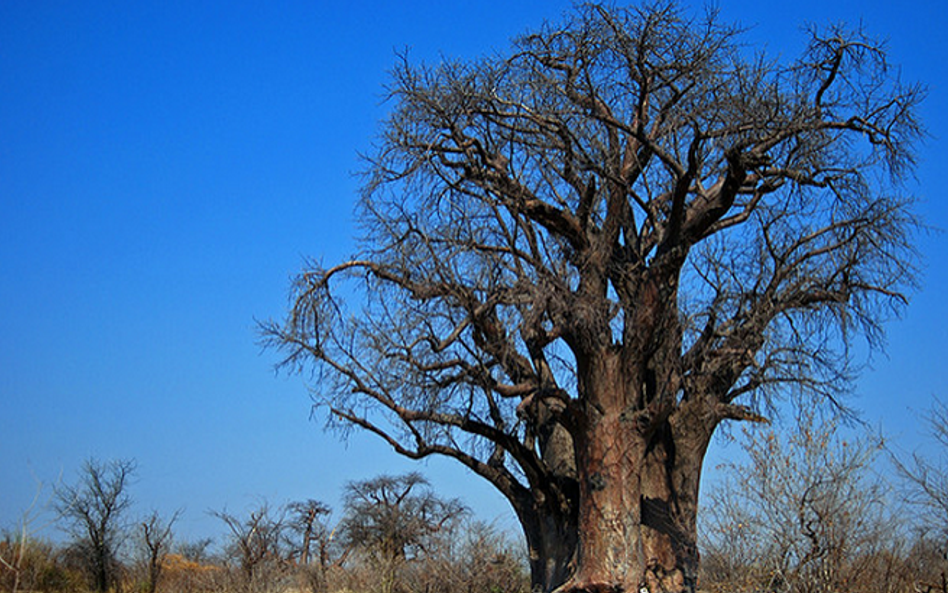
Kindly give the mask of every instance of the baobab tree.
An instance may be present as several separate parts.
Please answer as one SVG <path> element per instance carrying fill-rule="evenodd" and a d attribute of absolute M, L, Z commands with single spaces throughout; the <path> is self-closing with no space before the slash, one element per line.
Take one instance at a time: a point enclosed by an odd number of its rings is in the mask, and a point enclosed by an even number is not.
<path fill-rule="evenodd" d="M 345 514 L 340 523 L 341 540 L 348 549 L 360 549 L 365 553 L 370 564 L 378 573 L 380 592 L 391 593 L 398 590 L 400 567 L 409 560 L 426 555 L 439 539 L 450 534 L 466 511 L 459 501 L 441 498 L 432 492 L 426 479 L 417 472 L 398 476 L 381 475 L 369 480 L 348 483 L 345 489 Z"/>
<path fill-rule="evenodd" d="M 408 458 L 447 455 L 494 485 L 510 501 L 527 539 L 534 587 L 546 591 L 694 590 L 697 565 L 696 516 L 703 458 L 713 433 L 725 420 L 760 421 L 778 398 L 803 398 L 837 407 L 853 373 L 847 345 L 861 336 L 878 345 L 883 323 L 902 308 L 913 285 L 913 236 L 918 224 L 902 180 L 911 173 L 921 129 L 915 112 L 925 90 L 902 82 L 882 46 L 856 29 L 812 29 L 804 55 L 791 62 L 761 57 L 742 44 L 740 28 L 722 23 L 714 13 L 694 18 L 672 2 L 636 6 L 578 5 L 563 21 L 523 35 L 504 56 L 416 65 L 403 56 L 393 70 L 390 113 L 368 163 L 359 211 L 362 233 L 359 251 L 337 265 L 308 264 L 293 285 L 289 315 L 263 327 L 268 340 L 283 350 L 290 370 L 315 372 L 314 399 L 334 425 L 370 430 Z"/>

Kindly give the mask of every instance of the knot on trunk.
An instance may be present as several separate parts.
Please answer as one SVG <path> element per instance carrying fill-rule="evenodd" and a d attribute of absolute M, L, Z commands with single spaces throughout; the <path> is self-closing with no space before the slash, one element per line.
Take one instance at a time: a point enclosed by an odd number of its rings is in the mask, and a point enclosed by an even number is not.
<path fill-rule="evenodd" d="M 607 484 L 606 478 L 599 473 L 595 471 L 588 479 L 588 486 L 591 491 L 599 491 L 604 490 Z"/>

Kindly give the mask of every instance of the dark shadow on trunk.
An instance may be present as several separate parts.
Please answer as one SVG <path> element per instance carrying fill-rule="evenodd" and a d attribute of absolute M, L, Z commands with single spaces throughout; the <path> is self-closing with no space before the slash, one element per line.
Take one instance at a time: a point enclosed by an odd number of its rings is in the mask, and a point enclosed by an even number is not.
<path fill-rule="evenodd" d="M 575 499 L 576 484 L 571 480 L 561 486 L 567 492 L 566 499 L 557 504 L 548 497 L 541 497 L 518 509 L 518 514 L 528 547 L 532 593 L 549 593 L 565 582 L 574 569 L 575 557 L 578 540 L 578 528 Z"/>

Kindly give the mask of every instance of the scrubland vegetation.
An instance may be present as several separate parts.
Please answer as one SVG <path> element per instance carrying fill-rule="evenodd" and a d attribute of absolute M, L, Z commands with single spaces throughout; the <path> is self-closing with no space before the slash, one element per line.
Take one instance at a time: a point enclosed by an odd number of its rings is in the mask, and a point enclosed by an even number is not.
<path fill-rule="evenodd" d="M 506 534 L 474 518 L 460 502 L 439 497 L 420 474 L 380 477 L 346 485 L 342 512 L 335 522 L 330 507 L 316 500 L 298 501 L 275 507 L 265 502 L 242 514 L 223 510 L 210 512 L 227 527 L 222 540 L 177 541 L 173 531 L 179 512 L 165 518 L 155 512 L 135 519 L 127 486 L 137 467 L 127 459 L 105 463 L 90 459 L 82 469 L 76 485 L 56 487 L 52 504 L 58 515 L 55 527 L 70 537 L 61 544 L 34 535 L 30 510 L 19 525 L 0 536 L 0 592 L 78 592 L 85 591 L 207 593 L 323 592 L 333 591 L 397 593 L 402 591 L 511 593 L 528 590 L 529 579 L 521 548 Z"/>
<path fill-rule="evenodd" d="M 931 496 L 923 500 L 908 468 L 896 462 L 901 479 L 885 469 L 893 459 L 880 435 L 846 440 L 839 432 L 837 422 L 818 423 L 812 415 L 802 415 L 795 430 L 784 435 L 771 429 L 744 432 L 745 461 L 721 467 L 728 480 L 711 491 L 702 514 L 703 551 L 701 588 L 709 592 L 779 592 L 784 593 L 837 592 L 945 592 L 948 513 L 930 514 Z"/>
<path fill-rule="evenodd" d="M 339 514 L 318 500 L 295 501 L 278 507 L 263 502 L 246 512 L 212 511 L 226 528 L 222 540 L 179 541 L 174 530 L 179 513 L 166 517 L 155 512 L 137 516 L 128 486 L 138 469 L 133 461 L 88 462 L 81 469 L 76 484 L 54 487 L 51 506 L 58 512 L 55 524 L 39 529 L 30 519 L 36 509 L 26 512 L 20 525 L 10 526 L 0 539 L 0 592 L 83 591 L 206 593 L 326 592 L 433 593 L 477 592 L 506 593 L 529 591 L 530 577 L 523 545 L 510 535 L 474 518 L 460 501 L 440 497 L 420 474 L 379 477 L 346 485 Z M 710 593 L 739 592 L 811 593 L 824 592 L 945 593 L 948 543 L 948 483 L 943 460 L 919 455 L 893 456 L 879 436 L 852 437 L 835 422 L 801 414 L 792 430 L 778 431 L 770 427 L 746 431 L 739 437 L 744 453 L 718 468 L 721 480 L 709 486 L 701 521 L 702 559 L 699 589 Z M 948 409 L 937 403 L 926 420 L 936 447 L 948 445 Z M 69 537 L 57 544 L 32 532 L 56 528 Z"/>

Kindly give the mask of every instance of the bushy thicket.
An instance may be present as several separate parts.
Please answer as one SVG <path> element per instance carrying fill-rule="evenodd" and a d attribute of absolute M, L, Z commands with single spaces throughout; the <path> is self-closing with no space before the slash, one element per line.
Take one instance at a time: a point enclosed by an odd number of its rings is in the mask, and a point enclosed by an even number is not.
<path fill-rule="evenodd" d="M 288 544 L 260 561 L 252 574 L 245 571 L 233 549 L 228 548 L 215 555 L 198 558 L 188 557 L 186 547 L 179 547 L 163 558 L 163 569 L 156 591 L 179 593 L 271 593 L 374 592 L 386 590 L 396 593 L 410 592 L 451 593 L 457 592 L 520 593 L 529 590 L 529 581 L 520 549 L 511 543 L 504 534 L 475 521 L 457 529 L 451 536 L 454 541 L 447 541 L 425 553 L 400 563 L 391 574 L 395 579 L 383 583 L 383 575 L 364 549 L 348 551 L 345 558 L 334 558 L 324 566 L 316 560 L 301 565 Z M 17 536 L 8 533 L 0 542 L 0 553 L 5 561 L 0 566 L 0 592 L 74 592 L 91 591 L 92 587 L 80 564 L 70 558 L 69 547 L 38 539 L 21 542 Z M 129 592 L 147 591 L 148 584 L 145 566 L 130 559 L 122 564 L 120 581 L 111 590 Z"/>

